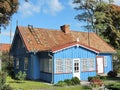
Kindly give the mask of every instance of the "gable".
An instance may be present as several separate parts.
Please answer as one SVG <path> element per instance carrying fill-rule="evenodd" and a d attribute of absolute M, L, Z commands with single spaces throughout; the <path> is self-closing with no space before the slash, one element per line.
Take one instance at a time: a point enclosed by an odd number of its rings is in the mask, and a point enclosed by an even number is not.
<path fill-rule="evenodd" d="M 12 54 L 14 54 L 12 53 L 17 54 L 17 52 L 22 53 L 19 51 L 24 49 L 25 53 L 26 52 L 26 48 L 22 39 L 18 31 L 19 30 L 16 30 L 12 44 L 10 50 L 11 55 Z"/>
<path fill-rule="evenodd" d="M 76 46 L 77 47 L 81 47 L 90 51 L 97 53 L 101 52 L 100 51 L 96 49 L 89 46 L 83 44 L 79 42 L 70 42 L 72 43 L 68 43 L 60 46 L 54 47 L 53 47 L 51 51 L 54 53 L 58 52 L 62 50 L 70 48 Z"/>
<path fill-rule="evenodd" d="M 103 53 L 115 53 L 115 50 L 99 37 L 94 33 L 89 33 L 89 37 L 87 32 L 83 32 L 73 31 L 67 30 L 66 32 L 61 30 L 45 29 L 44 28 L 22 27 L 20 26 L 18 27 L 17 28 L 21 36 L 21 38 L 24 43 L 26 48 L 29 52 L 34 51 L 32 52 L 45 51 L 52 51 L 54 47 L 58 47 L 64 45 L 68 43 L 75 42 L 76 42 L 78 38 L 81 46 L 82 43 L 82 46 L 91 50 L 91 49 L 96 51 L 96 50 Z M 86 46 L 88 47 L 85 47 Z"/>

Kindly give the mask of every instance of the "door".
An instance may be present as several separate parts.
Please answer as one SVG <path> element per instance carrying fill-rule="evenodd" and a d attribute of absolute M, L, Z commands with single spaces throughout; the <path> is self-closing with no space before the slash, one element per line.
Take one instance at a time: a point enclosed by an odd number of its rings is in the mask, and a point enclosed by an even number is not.
<path fill-rule="evenodd" d="M 80 59 L 74 59 L 73 62 L 73 77 L 78 77 L 80 80 Z"/>
<path fill-rule="evenodd" d="M 104 65 L 103 61 L 104 63 L 103 57 L 97 57 L 97 73 L 99 74 L 103 74 L 104 72 Z"/>

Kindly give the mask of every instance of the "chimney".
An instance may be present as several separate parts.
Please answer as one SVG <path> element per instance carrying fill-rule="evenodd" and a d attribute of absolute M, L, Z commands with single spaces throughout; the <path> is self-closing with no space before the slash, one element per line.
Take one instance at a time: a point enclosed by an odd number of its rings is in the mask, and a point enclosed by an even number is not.
<path fill-rule="evenodd" d="M 64 25 L 60 27 L 63 32 L 66 33 L 66 34 L 70 32 L 69 26 L 70 27 L 69 25 Z"/>

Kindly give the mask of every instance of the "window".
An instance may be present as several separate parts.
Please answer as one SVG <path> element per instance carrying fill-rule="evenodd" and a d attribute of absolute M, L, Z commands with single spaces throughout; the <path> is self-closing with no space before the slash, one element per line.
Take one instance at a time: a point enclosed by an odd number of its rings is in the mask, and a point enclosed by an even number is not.
<path fill-rule="evenodd" d="M 104 67 L 107 67 L 107 56 L 104 56 Z"/>
<path fill-rule="evenodd" d="M 19 58 L 16 58 L 16 69 L 19 69 Z"/>
<path fill-rule="evenodd" d="M 72 60 L 70 59 L 65 59 L 65 73 L 71 73 L 72 71 Z"/>
<path fill-rule="evenodd" d="M 63 63 L 62 59 L 56 59 L 56 73 L 63 73 Z"/>
<path fill-rule="evenodd" d="M 79 71 L 79 60 L 74 60 L 74 73 L 80 72 Z"/>
<path fill-rule="evenodd" d="M 49 73 L 52 73 L 52 59 L 49 59 Z"/>
<path fill-rule="evenodd" d="M 41 59 L 40 62 L 40 71 L 50 73 L 52 73 L 52 59 Z"/>
<path fill-rule="evenodd" d="M 87 71 L 87 59 L 81 59 L 82 71 Z"/>
<path fill-rule="evenodd" d="M 24 70 L 27 70 L 28 68 L 28 58 L 25 58 L 24 61 Z"/>
<path fill-rule="evenodd" d="M 87 58 L 85 59 L 81 59 L 82 71 L 91 71 L 95 70 L 95 68 L 94 65 L 95 67 L 94 60 L 93 58 Z"/>
<path fill-rule="evenodd" d="M 94 59 L 90 58 L 92 59 L 88 59 L 88 64 L 89 66 L 88 65 L 89 71 L 95 70 L 94 69 Z"/>

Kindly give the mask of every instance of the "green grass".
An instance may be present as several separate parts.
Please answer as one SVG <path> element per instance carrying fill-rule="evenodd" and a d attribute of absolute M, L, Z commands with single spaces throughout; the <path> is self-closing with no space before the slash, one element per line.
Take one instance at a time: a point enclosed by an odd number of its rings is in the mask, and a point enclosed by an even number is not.
<path fill-rule="evenodd" d="M 61 87 L 55 86 L 51 84 L 38 81 L 31 81 L 25 80 L 25 81 L 20 83 L 20 82 L 17 81 L 12 79 L 9 77 L 7 77 L 7 84 L 8 84 L 13 88 L 15 89 L 13 90 L 91 90 L 89 87 L 85 86 L 78 85 L 76 86 L 69 86 Z"/>
<path fill-rule="evenodd" d="M 104 80 L 104 84 L 107 85 L 111 84 L 118 83 L 120 82 L 120 77 L 116 77 L 112 78 L 106 78 L 108 79 Z"/>

